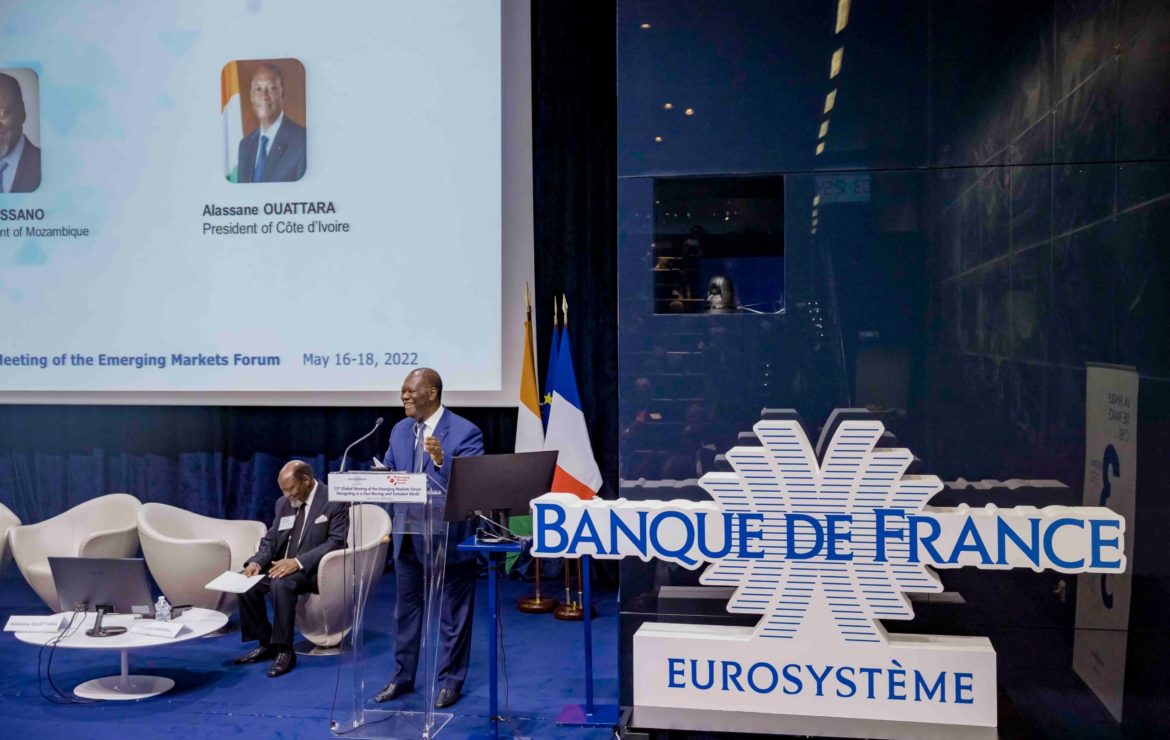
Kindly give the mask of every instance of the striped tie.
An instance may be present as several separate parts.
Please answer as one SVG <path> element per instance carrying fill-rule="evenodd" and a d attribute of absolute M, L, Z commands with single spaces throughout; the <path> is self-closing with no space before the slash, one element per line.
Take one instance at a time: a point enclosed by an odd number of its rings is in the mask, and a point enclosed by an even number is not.
<path fill-rule="evenodd" d="M 416 444 L 414 449 L 413 472 L 418 473 L 422 472 L 425 462 L 426 454 L 424 448 L 424 442 L 426 434 L 425 424 L 419 423 L 416 426 Z"/>
<path fill-rule="evenodd" d="M 260 138 L 260 145 L 258 157 L 255 164 L 253 176 L 253 182 L 261 182 L 261 177 L 268 153 L 268 144 L 269 140 L 267 136 L 262 135 Z"/>

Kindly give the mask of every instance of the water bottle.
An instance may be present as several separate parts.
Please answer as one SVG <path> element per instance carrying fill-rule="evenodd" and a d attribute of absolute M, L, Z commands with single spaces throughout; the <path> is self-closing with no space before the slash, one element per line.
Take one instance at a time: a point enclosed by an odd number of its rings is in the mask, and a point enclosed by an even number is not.
<path fill-rule="evenodd" d="M 171 605 L 163 595 L 160 595 L 155 606 L 156 620 L 160 622 L 169 622 L 171 619 Z"/>

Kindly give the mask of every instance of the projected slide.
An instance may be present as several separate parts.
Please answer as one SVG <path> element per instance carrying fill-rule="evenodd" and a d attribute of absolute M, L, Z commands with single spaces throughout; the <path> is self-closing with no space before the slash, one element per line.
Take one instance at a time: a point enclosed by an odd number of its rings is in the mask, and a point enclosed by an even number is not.
<path fill-rule="evenodd" d="M 448 390 L 493 390 L 501 387 L 501 6 L 496 2 L 245 0 L 212 3 L 108 2 L 6 0 L 0 26 L 0 391 L 395 391 L 413 366 L 439 368 Z"/>

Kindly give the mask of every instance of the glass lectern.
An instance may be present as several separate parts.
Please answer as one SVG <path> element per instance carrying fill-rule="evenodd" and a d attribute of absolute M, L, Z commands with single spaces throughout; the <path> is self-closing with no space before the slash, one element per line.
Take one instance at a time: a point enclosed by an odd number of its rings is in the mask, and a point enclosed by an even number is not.
<path fill-rule="evenodd" d="M 414 541 L 424 572 L 423 623 L 415 691 L 391 702 L 376 704 L 371 700 L 384 686 L 395 670 L 393 651 L 371 663 L 363 639 L 368 579 L 362 577 L 358 566 L 350 575 L 353 610 L 353 628 L 350 634 L 351 649 L 341 655 L 341 683 L 330 724 L 333 737 L 358 738 L 434 738 L 453 715 L 434 711 L 436 662 L 438 654 L 440 613 L 447 541 L 447 525 L 443 518 L 446 493 L 441 483 L 428 476 L 426 503 L 390 503 L 392 538 L 401 541 L 406 534 Z M 378 615 L 377 622 L 392 633 L 394 628 L 393 614 Z M 362 526 L 358 516 L 351 526 Z M 360 532 L 355 532 L 356 541 L 362 541 Z M 386 471 L 369 471 L 385 475 Z"/>

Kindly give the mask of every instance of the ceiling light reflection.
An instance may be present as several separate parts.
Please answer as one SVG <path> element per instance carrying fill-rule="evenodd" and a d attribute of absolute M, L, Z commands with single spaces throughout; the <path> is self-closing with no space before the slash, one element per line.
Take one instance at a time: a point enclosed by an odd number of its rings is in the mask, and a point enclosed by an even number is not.
<path fill-rule="evenodd" d="M 825 102 L 824 113 L 827 114 L 834 108 L 837 91 L 835 88 L 834 90 L 827 94 Z"/>
<path fill-rule="evenodd" d="M 823 141 L 817 144 L 816 151 L 816 155 L 822 154 L 825 148 L 825 144 Z"/>
<path fill-rule="evenodd" d="M 846 26 L 848 22 L 851 2 L 851 0 L 838 0 L 837 15 L 835 33 L 840 33 Z"/>
<path fill-rule="evenodd" d="M 834 78 L 840 73 L 843 60 L 843 46 L 834 52 L 831 60 L 830 79 Z"/>
<path fill-rule="evenodd" d="M 818 138 L 826 138 L 829 128 L 829 121 L 825 120 L 820 127 Z"/>

